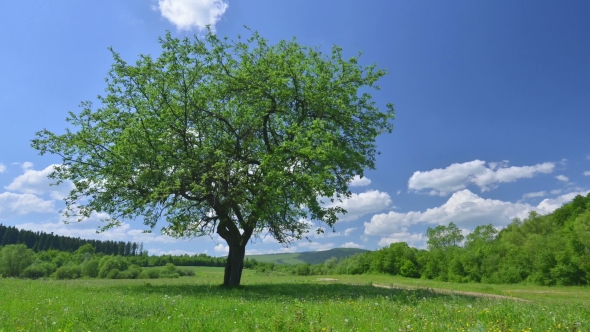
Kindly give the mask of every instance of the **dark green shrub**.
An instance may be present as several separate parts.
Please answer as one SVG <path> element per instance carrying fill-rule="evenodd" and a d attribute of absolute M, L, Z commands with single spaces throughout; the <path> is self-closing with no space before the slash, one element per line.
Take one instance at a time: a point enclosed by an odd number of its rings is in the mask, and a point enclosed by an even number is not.
<path fill-rule="evenodd" d="M 47 276 L 45 268 L 39 264 L 35 264 L 26 268 L 21 274 L 22 277 L 32 279 L 36 279 L 40 278 L 45 277 Z"/>
<path fill-rule="evenodd" d="M 121 272 L 117 269 L 116 268 L 111 270 L 110 270 L 107 275 L 107 278 L 110 279 L 118 279 L 120 275 Z"/>
<path fill-rule="evenodd" d="M 99 260 L 97 259 L 93 259 L 86 261 L 82 266 L 82 275 L 85 276 L 93 278 L 97 277 L 99 273 Z"/>
<path fill-rule="evenodd" d="M 60 280 L 67 279 L 76 279 L 81 277 L 81 268 L 78 266 L 63 266 L 59 268 L 58 268 L 55 273 L 55 278 Z"/>
<path fill-rule="evenodd" d="M 172 272 L 171 273 L 176 271 L 176 267 L 175 265 L 171 263 L 167 263 L 165 266 L 166 271 Z"/>
<path fill-rule="evenodd" d="M 160 277 L 160 270 L 158 269 L 145 269 L 139 274 L 138 279 L 156 279 Z"/>

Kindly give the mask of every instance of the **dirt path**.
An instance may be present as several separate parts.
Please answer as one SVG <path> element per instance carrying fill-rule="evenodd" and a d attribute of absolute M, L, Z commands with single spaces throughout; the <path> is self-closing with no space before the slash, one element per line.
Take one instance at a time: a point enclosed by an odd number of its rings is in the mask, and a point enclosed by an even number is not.
<path fill-rule="evenodd" d="M 465 291 L 451 290 L 438 288 L 420 287 L 416 287 L 399 284 L 392 284 L 388 285 L 378 284 L 371 284 L 375 287 L 391 289 L 405 289 L 410 290 L 421 289 L 430 291 L 435 293 L 442 294 L 451 294 L 464 295 L 478 297 L 500 299 L 505 299 L 523 302 L 532 302 L 525 299 L 514 297 L 502 295 L 483 293 Z M 338 279 L 326 278 L 318 278 L 317 281 L 324 281 L 333 282 L 338 281 Z M 367 285 L 365 284 L 353 284 L 356 285 Z"/>
<path fill-rule="evenodd" d="M 471 296 L 489 298 L 501 299 L 505 299 L 523 302 L 532 302 L 525 299 L 514 297 L 502 295 L 483 293 L 464 291 L 452 290 L 436 288 L 418 287 L 413 287 L 399 284 L 385 285 L 377 284 L 373 284 L 374 287 L 384 288 L 391 289 L 395 288 L 404 289 L 422 289 L 441 294 L 454 294 Z"/>

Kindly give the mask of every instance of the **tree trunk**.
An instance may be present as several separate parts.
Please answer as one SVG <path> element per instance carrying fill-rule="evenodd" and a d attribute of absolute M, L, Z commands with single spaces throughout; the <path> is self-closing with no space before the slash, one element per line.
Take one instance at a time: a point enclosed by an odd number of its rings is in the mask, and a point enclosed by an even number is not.
<path fill-rule="evenodd" d="M 240 285 L 241 277 L 244 264 L 245 250 L 245 245 L 233 244 L 229 243 L 229 251 L 225 268 L 224 281 L 224 286 L 231 287 L 235 287 Z"/>

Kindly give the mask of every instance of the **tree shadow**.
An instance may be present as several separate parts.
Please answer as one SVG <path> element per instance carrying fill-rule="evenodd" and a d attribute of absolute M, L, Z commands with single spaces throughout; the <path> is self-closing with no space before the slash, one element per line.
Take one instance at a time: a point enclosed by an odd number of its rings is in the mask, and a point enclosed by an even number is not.
<path fill-rule="evenodd" d="M 419 301 L 431 299 L 453 300 L 459 298 L 474 301 L 480 297 L 470 295 L 437 293 L 427 289 L 409 289 L 376 287 L 369 284 L 363 285 L 358 285 L 339 283 L 322 284 L 316 283 L 275 283 L 246 285 L 235 288 L 227 288 L 219 285 L 197 284 L 159 284 L 153 285 L 148 281 L 142 284 L 114 286 L 123 292 L 131 295 L 148 294 L 160 294 L 164 296 L 179 296 L 238 298 L 249 301 L 265 301 L 272 300 L 276 301 L 289 300 L 322 301 L 334 300 L 355 301 L 359 299 L 387 299 L 402 304 L 414 304 Z"/>

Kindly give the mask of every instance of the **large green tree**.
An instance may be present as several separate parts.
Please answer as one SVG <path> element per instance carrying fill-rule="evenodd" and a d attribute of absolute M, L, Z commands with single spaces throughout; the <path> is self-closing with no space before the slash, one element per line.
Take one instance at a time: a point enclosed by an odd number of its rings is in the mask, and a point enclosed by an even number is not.
<path fill-rule="evenodd" d="M 67 129 L 61 136 L 45 129 L 37 133 L 31 145 L 42 154 L 48 153 L 60 155 L 63 161 L 50 176 L 57 183 L 70 179 L 75 186 L 66 199 L 66 214 L 87 217 L 94 211 L 109 213 L 103 230 L 119 225 L 122 220 L 141 216 L 151 230 L 161 218 L 167 221 L 161 231 L 174 237 L 190 237 L 216 233 L 228 243 L 229 250 L 224 280 L 226 286 L 240 285 L 246 244 L 252 237 L 266 231 L 284 245 L 305 236 L 310 226 L 301 219 L 317 220 L 332 228 L 343 208 L 326 203 L 322 199 L 340 200 L 351 195 L 347 184 L 353 177 L 375 167 L 377 135 L 392 131 L 393 105 L 388 103 L 385 111 L 379 111 L 368 92 L 386 72 L 373 65 L 362 67 L 355 56 L 344 60 L 341 48 L 334 46 L 329 57 L 315 49 L 299 45 L 295 39 L 271 45 L 255 31 L 247 40 L 228 41 L 209 32 L 204 38 L 178 39 L 168 34 L 159 40 L 163 51 L 156 59 L 142 54 L 134 64 L 129 64 L 111 49 L 115 61 L 107 78 L 106 96 L 98 96 L 101 105 L 95 109 L 90 102 L 83 102 L 79 114 L 70 112 L 67 120 L 77 131 Z"/>

